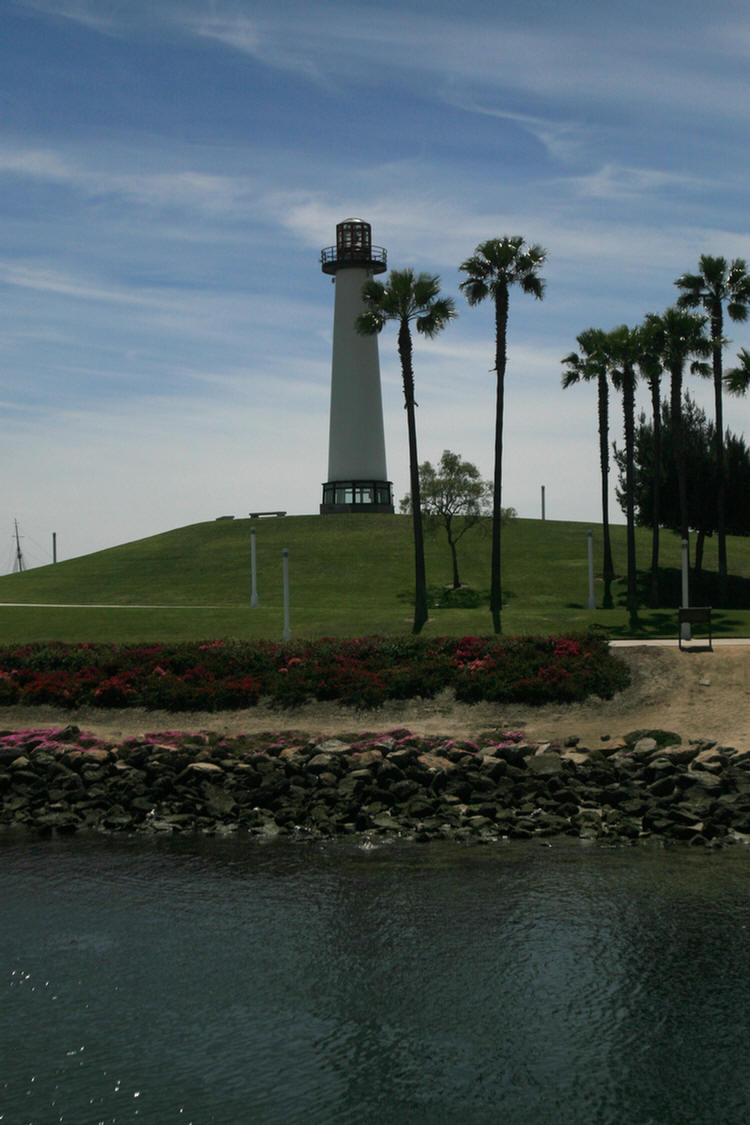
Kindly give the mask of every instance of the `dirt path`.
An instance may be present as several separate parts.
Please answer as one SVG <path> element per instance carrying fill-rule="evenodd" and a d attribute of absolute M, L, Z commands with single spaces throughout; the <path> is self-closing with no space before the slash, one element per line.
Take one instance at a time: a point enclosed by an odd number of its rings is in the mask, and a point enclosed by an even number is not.
<path fill-rule="evenodd" d="M 738 747 L 750 747 L 750 646 L 717 647 L 714 652 L 680 653 L 677 648 L 645 647 L 622 648 L 618 653 L 631 667 L 632 685 L 610 701 L 593 700 L 582 704 L 538 707 L 456 704 L 448 693 L 430 701 L 394 703 L 376 712 L 358 712 L 332 704 L 311 704 L 288 712 L 262 706 L 238 712 L 190 713 L 148 712 L 140 709 L 103 711 L 89 707 L 70 712 L 47 706 L 0 708 L 0 731 L 72 724 L 114 741 L 148 731 L 179 730 L 213 730 L 228 734 L 295 729 L 315 734 L 386 730 L 403 726 L 417 733 L 470 737 L 490 728 L 525 729 L 528 739 L 543 741 L 578 736 L 584 746 L 597 747 L 603 736 L 615 737 L 636 729 L 658 728 L 676 731 L 684 739 L 703 738 Z"/>

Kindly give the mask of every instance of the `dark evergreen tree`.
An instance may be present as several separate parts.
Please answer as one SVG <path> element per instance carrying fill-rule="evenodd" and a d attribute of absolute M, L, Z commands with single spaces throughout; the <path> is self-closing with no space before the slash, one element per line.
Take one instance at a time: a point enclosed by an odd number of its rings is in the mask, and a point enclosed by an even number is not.
<path fill-rule="evenodd" d="M 722 604 L 726 601 L 728 574 L 725 536 L 726 532 L 726 513 L 728 509 L 726 492 L 728 481 L 723 435 L 723 385 L 722 355 L 726 340 L 724 334 L 724 311 L 734 322 L 745 322 L 750 312 L 750 279 L 744 259 L 735 259 L 729 262 L 724 258 L 702 255 L 699 262 L 699 272 L 695 274 L 683 274 L 675 282 L 681 293 L 677 303 L 680 308 L 703 309 L 708 316 L 711 336 L 715 407 L 714 429 L 718 518 L 719 593 Z"/>
<path fill-rule="evenodd" d="M 697 575 L 702 571 L 705 538 L 718 532 L 719 508 L 716 484 L 715 433 L 714 424 L 687 394 L 682 404 L 681 425 L 688 527 L 696 532 L 694 568 Z M 661 524 L 680 534 L 683 530 L 683 513 L 680 496 L 680 481 L 674 454 L 675 431 L 670 403 L 664 402 L 661 408 L 661 446 L 659 462 L 655 456 L 653 423 L 640 414 L 634 437 L 633 498 L 637 526 L 651 526 L 653 518 L 654 481 L 658 466 Z M 750 535 L 750 453 L 743 437 L 726 430 L 724 444 L 727 483 L 725 521 L 727 534 Z M 624 451 L 616 448 L 614 454 L 619 476 L 618 500 L 624 511 L 626 503 L 626 459 Z"/>

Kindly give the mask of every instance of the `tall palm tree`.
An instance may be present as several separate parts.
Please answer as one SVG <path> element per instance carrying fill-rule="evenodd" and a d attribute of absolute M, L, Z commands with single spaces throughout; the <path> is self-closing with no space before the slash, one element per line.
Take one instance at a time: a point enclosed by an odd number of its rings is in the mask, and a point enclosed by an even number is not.
<path fill-rule="evenodd" d="M 723 332 L 724 308 L 732 321 L 745 322 L 750 311 L 750 278 L 745 261 L 739 258 L 728 262 L 725 258 L 702 255 L 699 262 L 699 272 L 695 274 L 683 274 L 674 282 L 681 291 L 677 307 L 694 309 L 702 308 L 709 317 L 712 348 L 712 362 L 715 397 L 715 436 L 717 479 L 718 547 L 719 565 L 719 596 L 722 604 L 726 604 L 728 581 L 726 546 L 726 534 L 724 446 L 722 353 L 725 342 Z"/>
<path fill-rule="evenodd" d="M 452 298 L 440 296 L 440 277 L 423 272 L 417 275 L 410 269 L 391 271 L 385 284 L 370 278 L 363 286 L 362 293 L 365 309 L 356 319 L 356 330 L 364 335 L 378 334 L 389 320 L 398 323 L 398 350 L 401 366 L 407 420 L 415 561 L 415 606 L 413 632 L 418 635 L 428 618 L 426 578 L 416 430 L 411 324 L 415 323 L 417 332 L 431 339 L 457 315 Z"/>
<path fill-rule="evenodd" d="M 711 354 L 712 346 L 705 334 L 707 318 L 677 307 L 669 307 L 662 315 L 648 314 L 644 321 L 650 330 L 652 345 L 657 351 L 663 366 L 670 376 L 670 411 L 672 431 L 672 448 L 678 485 L 681 538 L 687 541 L 689 534 L 687 507 L 686 469 L 682 419 L 682 389 L 685 366 L 691 358 L 690 373 L 709 377 L 711 373 L 710 367 L 703 361 Z M 655 465 L 661 463 L 655 454 Z"/>
<path fill-rule="evenodd" d="M 510 287 L 517 284 L 523 291 L 539 299 L 543 297 L 545 283 L 538 273 L 548 253 L 538 245 L 527 245 L 522 236 L 504 236 L 481 242 L 473 254 L 458 267 L 469 276 L 459 286 L 471 307 L 491 297 L 495 311 L 495 348 L 496 398 L 492 534 L 491 586 L 490 609 L 495 633 L 501 633 L 502 584 L 501 575 L 502 478 L 504 387 L 507 358 L 507 336 Z"/>
<path fill-rule="evenodd" d="M 565 369 L 562 376 L 562 385 L 565 389 L 581 381 L 596 381 L 598 394 L 598 420 L 601 479 L 604 599 L 603 608 L 608 609 L 613 608 L 611 586 L 614 576 L 609 525 L 609 433 L 608 425 L 609 399 L 608 368 L 606 350 L 606 334 L 600 329 L 589 328 L 576 337 L 580 352 L 572 352 L 562 360 Z"/>
<path fill-rule="evenodd" d="M 607 334 L 606 347 L 609 374 L 613 384 L 622 393 L 625 443 L 627 550 L 627 604 L 631 625 L 636 624 L 638 607 L 635 538 L 634 466 L 635 452 L 635 389 L 637 382 L 636 368 L 642 355 L 641 329 L 622 325 Z"/>
<path fill-rule="evenodd" d="M 663 366 L 660 348 L 660 327 L 652 314 L 648 314 L 640 330 L 640 352 L 638 363 L 640 373 L 647 382 L 651 397 L 652 414 L 654 470 L 652 492 L 652 542 L 649 603 L 653 609 L 659 605 L 659 544 L 661 513 L 661 474 L 659 470 L 661 463 L 661 378 Z"/>

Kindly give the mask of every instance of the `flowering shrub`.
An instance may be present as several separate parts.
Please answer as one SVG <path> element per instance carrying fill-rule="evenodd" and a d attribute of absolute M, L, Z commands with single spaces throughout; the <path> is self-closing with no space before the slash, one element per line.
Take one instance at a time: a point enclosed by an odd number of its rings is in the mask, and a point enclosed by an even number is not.
<path fill-rule="evenodd" d="M 279 706 L 296 706 L 310 699 L 338 701 L 361 708 L 375 708 L 389 699 L 428 698 L 449 687 L 460 701 L 523 702 L 536 704 L 580 700 L 593 693 L 607 699 L 629 682 L 627 669 L 597 634 L 584 634 L 573 637 L 530 637 L 501 640 L 492 637 L 323 639 L 318 641 L 285 643 L 221 641 L 145 646 L 38 644 L 0 648 L 0 705 L 49 703 L 57 706 L 140 707 L 155 709 L 208 711 L 249 707 L 262 697 Z"/>

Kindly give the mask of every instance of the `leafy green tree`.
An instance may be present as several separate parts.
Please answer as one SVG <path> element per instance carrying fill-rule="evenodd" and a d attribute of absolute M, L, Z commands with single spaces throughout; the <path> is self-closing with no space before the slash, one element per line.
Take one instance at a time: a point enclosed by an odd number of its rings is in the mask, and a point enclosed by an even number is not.
<path fill-rule="evenodd" d="M 461 585 L 458 566 L 457 546 L 465 533 L 489 515 L 492 486 L 490 482 L 482 480 L 479 470 L 474 464 L 462 460 L 459 454 L 445 450 L 436 470 L 428 460 L 419 466 L 420 488 L 423 518 L 427 528 L 431 530 L 445 529 L 451 553 L 453 574 L 453 588 L 458 589 Z M 400 505 L 402 512 L 412 512 L 411 495 L 407 494 L 402 500 Z"/>
<path fill-rule="evenodd" d="M 507 358 L 507 338 L 510 288 L 517 284 L 523 292 L 542 300 L 545 282 L 538 274 L 548 254 L 540 245 L 527 245 L 522 236 L 505 236 L 481 242 L 473 254 L 458 268 L 469 276 L 459 285 L 471 307 L 490 298 L 495 306 L 495 356 L 496 388 L 491 577 L 490 609 L 495 633 L 501 633 L 502 584 L 501 579 L 502 468 L 504 410 L 504 389 Z"/>
<path fill-rule="evenodd" d="M 724 459 L 723 388 L 722 353 L 726 342 L 724 336 L 724 309 L 733 322 L 746 322 L 750 309 L 750 278 L 745 261 L 739 258 L 728 262 L 725 258 L 702 255 L 699 261 L 699 272 L 695 274 L 684 273 L 674 282 L 681 291 L 677 304 L 681 308 L 695 309 L 702 308 L 709 317 L 715 404 L 715 448 L 718 517 L 719 597 L 722 604 L 726 604 L 728 575 L 726 545 L 726 476 Z"/>
<path fill-rule="evenodd" d="M 418 634 L 428 619 L 427 597 L 415 413 L 414 381 L 412 355 L 413 351 L 411 324 L 415 325 L 417 332 L 432 339 L 457 315 L 452 298 L 440 296 L 440 277 L 422 272 L 417 275 L 410 269 L 390 271 L 387 281 L 383 283 L 371 278 L 363 285 L 362 294 L 365 310 L 356 319 L 356 330 L 364 335 L 378 334 L 389 320 L 398 324 L 398 351 L 400 360 L 407 417 L 411 493 L 413 500 L 413 525 L 415 560 L 415 608 L 413 633 Z"/>
<path fill-rule="evenodd" d="M 611 585 L 614 578 L 614 571 L 611 547 L 609 524 L 609 400 L 608 365 L 606 349 L 606 333 L 600 329 L 588 328 L 577 337 L 579 351 L 570 353 L 562 360 L 564 366 L 562 385 L 564 389 L 582 381 L 596 381 L 598 397 L 598 421 L 601 480 L 603 550 L 603 577 L 605 590 L 603 608 L 608 609 L 613 607 Z"/>

